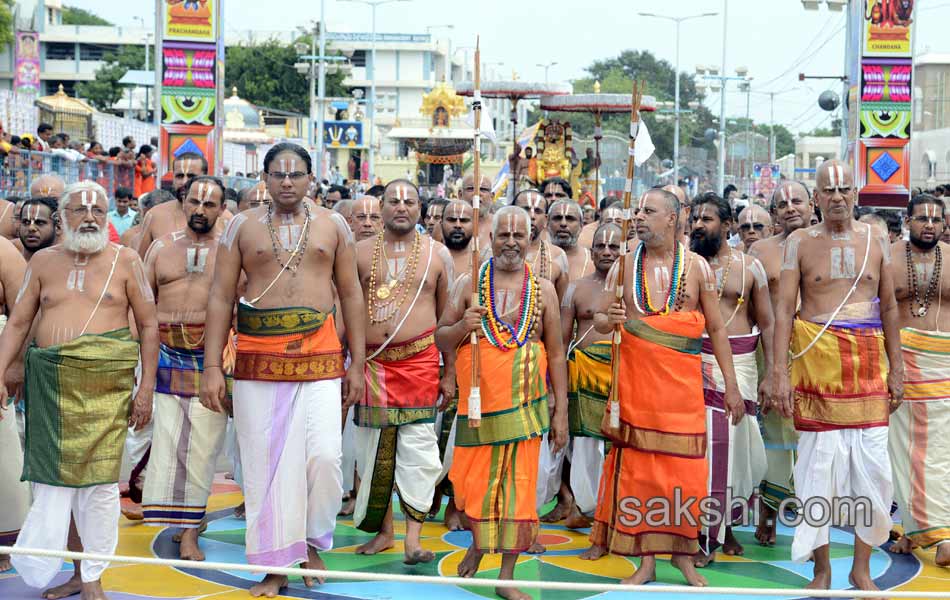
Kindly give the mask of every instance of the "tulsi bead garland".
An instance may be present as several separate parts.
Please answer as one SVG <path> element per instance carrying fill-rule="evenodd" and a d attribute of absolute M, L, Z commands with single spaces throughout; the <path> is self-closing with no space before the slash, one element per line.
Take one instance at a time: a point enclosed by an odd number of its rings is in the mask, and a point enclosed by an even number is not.
<path fill-rule="evenodd" d="M 655 310 L 650 301 L 649 283 L 645 273 L 646 267 L 642 257 L 645 252 L 645 246 L 642 241 L 637 247 L 634 258 L 634 302 L 639 312 L 646 315 L 669 315 L 673 310 L 678 296 L 685 256 L 684 248 L 681 243 L 677 241 L 674 250 L 674 258 L 667 300 L 662 310 Z"/>
<path fill-rule="evenodd" d="M 539 285 L 528 264 L 524 265 L 525 269 L 519 319 L 516 327 L 504 321 L 499 314 L 495 301 L 494 286 L 494 259 L 492 258 L 481 267 L 479 278 L 479 302 L 490 309 L 482 319 L 482 331 L 490 343 L 496 347 L 507 350 L 520 348 L 527 342 L 535 328 L 540 307 L 538 301 Z"/>

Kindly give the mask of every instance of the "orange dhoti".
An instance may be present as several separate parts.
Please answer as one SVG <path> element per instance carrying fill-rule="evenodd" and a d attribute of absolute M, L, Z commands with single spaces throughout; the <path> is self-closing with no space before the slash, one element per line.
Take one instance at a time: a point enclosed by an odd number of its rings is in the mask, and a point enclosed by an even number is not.
<path fill-rule="evenodd" d="M 619 349 L 619 378 L 620 428 L 609 428 L 610 405 L 605 414 L 602 432 L 614 443 L 604 466 L 597 509 L 590 539 L 594 544 L 606 547 L 611 552 L 624 555 L 695 554 L 698 550 L 700 500 L 706 495 L 707 483 L 706 436 L 701 351 L 705 320 L 699 311 L 646 317 L 625 324 Z M 655 508 L 669 506 L 661 514 Z"/>
<path fill-rule="evenodd" d="M 468 402 L 471 386 L 471 346 L 467 344 L 459 349 L 456 363 L 459 395 L 455 450 L 449 477 L 454 488 L 456 506 L 470 519 L 474 548 L 487 553 L 519 553 L 527 550 L 536 537 L 539 523 L 535 500 L 542 435 L 549 429 L 546 381 L 547 361 L 543 345 L 537 342 L 529 342 L 519 349 L 504 352 L 483 340 L 479 345 L 481 408 L 481 427 L 471 428 L 468 422 Z"/>

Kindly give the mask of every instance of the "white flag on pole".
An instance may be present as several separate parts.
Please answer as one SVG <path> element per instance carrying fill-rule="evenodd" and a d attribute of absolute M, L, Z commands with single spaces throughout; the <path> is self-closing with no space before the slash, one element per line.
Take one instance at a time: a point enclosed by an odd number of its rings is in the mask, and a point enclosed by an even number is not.
<path fill-rule="evenodd" d="M 498 143 L 491 114 L 487 104 L 483 98 L 481 106 L 480 131 L 482 137 L 487 139 L 494 143 Z M 466 121 L 467 125 L 474 128 L 474 110 L 471 110 L 468 114 Z"/>
<path fill-rule="evenodd" d="M 638 167 L 642 166 L 655 152 L 655 146 L 653 143 L 645 121 L 641 120 L 639 124 L 639 128 L 637 136 L 634 155 L 635 165 Z"/>

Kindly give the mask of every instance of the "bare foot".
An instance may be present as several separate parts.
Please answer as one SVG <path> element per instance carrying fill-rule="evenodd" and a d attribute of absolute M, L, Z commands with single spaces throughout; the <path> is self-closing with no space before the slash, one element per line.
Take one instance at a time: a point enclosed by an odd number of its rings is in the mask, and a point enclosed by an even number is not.
<path fill-rule="evenodd" d="M 122 515 L 127 519 L 131 521 L 140 521 L 144 519 L 144 514 L 141 505 L 135 504 L 137 505 L 122 505 L 121 510 Z"/>
<path fill-rule="evenodd" d="M 722 549 L 724 554 L 731 556 L 741 556 L 745 553 L 743 547 L 734 536 L 732 527 L 728 527 L 726 530 L 725 540 Z"/>
<path fill-rule="evenodd" d="M 759 519 L 754 536 L 761 546 L 774 546 L 776 539 L 776 511 L 771 508 L 760 499 L 759 504 Z"/>
<path fill-rule="evenodd" d="M 559 499 L 558 502 L 552 510 L 540 517 L 540 522 L 553 523 L 565 519 L 570 514 L 572 505 L 571 504 L 563 503 Z"/>
<path fill-rule="evenodd" d="M 344 502 L 337 516 L 350 516 L 354 514 L 355 508 L 355 504 L 356 500 L 354 496 L 349 496 Z"/>
<path fill-rule="evenodd" d="M 300 566 L 306 569 L 325 570 L 326 566 L 316 549 L 308 545 L 308 560 Z M 306 587 L 312 588 L 314 584 L 313 577 L 308 576 L 304 576 L 303 581 Z M 326 582 L 324 577 L 317 577 L 316 579 L 318 585 L 322 585 Z"/>
<path fill-rule="evenodd" d="M 181 543 L 183 535 L 186 529 L 180 529 L 175 532 L 172 539 L 174 543 Z M 197 535 L 204 533 L 207 529 L 208 525 L 206 520 L 202 520 L 199 526 L 197 531 Z"/>
<path fill-rule="evenodd" d="M 831 572 L 822 570 L 820 572 L 817 568 L 813 574 L 813 580 L 804 587 L 807 589 L 826 590 L 830 588 L 831 576 Z"/>
<path fill-rule="evenodd" d="M 94 581 L 96 582 L 82 583 L 81 586 L 81 600 L 108 600 L 108 599 L 101 585 L 101 581 Z"/>
<path fill-rule="evenodd" d="M 244 519 L 246 515 L 246 510 L 244 501 L 234 508 L 233 516 L 238 519 Z"/>
<path fill-rule="evenodd" d="M 869 573 L 857 573 L 852 570 L 849 574 L 849 583 L 856 589 L 864 591 L 877 591 L 880 589 L 874 582 Z M 873 599 L 876 600 L 887 600 L 882 598 L 880 599 Z"/>
<path fill-rule="evenodd" d="M 11 559 L 10 555 L 4 554 L 0 554 L 0 572 L 6 572 L 12 570 L 12 566 Z"/>
<path fill-rule="evenodd" d="M 411 551 L 407 548 L 405 553 L 404 564 L 411 565 L 430 562 L 435 559 L 435 554 L 431 551 L 420 548 L 412 550 Z"/>
<path fill-rule="evenodd" d="M 446 506 L 443 523 L 449 531 L 460 531 L 465 529 L 462 520 L 463 515 L 457 508 L 454 502 L 454 499 L 450 497 Z"/>
<path fill-rule="evenodd" d="M 81 576 L 78 572 L 74 574 L 70 580 L 63 584 L 46 590 L 42 592 L 41 597 L 47 600 L 55 600 L 80 594 L 82 590 L 82 585 Z"/>
<path fill-rule="evenodd" d="M 466 578 L 473 577 L 477 572 L 484 553 L 478 551 L 472 543 L 469 547 L 462 561 L 460 562 L 457 570 L 458 576 Z"/>
<path fill-rule="evenodd" d="M 590 519 L 582 514 L 579 510 L 576 504 L 574 504 L 570 513 L 570 514 L 565 521 L 565 526 L 570 529 L 580 529 L 589 528 L 592 524 Z"/>
<path fill-rule="evenodd" d="M 355 553 L 365 555 L 373 555 L 391 548 L 394 546 L 394 538 L 392 533 L 387 534 L 379 533 L 373 539 L 357 548 Z"/>
<path fill-rule="evenodd" d="M 495 590 L 496 595 L 506 600 L 531 600 L 531 596 L 513 587 L 496 587 Z"/>
<path fill-rule="evenodd" d="M 289 581 L 287 577 L 282 575 L 276 575 L 268 574 L 261 582 L 251 587 L 249 591 L 250 595 L 254 597 L 262 597 L 273 598 L 279 595 L 282 589 L 287 588 Z"/>
<path fill-rule="evenodd" d="M 687 555 L 674 555 L 671 559 L 671 563 L 680 570 L 689 585 L 696 587 L 704 587 L 708 585 L 707 580 L 696 571 L 693 558 Z"/>
<path fill-rule="evenodd" d="M 950 543 L 946 542 L 938 544 L 935 559 L 936 565 L 942 567 L 950 567 Z"/>
<path fill-rule="evenodd" d="M 701 549 L 698 553 L 693 556 L 692 561 L 693 565 L 697 568 L 705 568 L 710 564 L 715 562 L 715 550 L 707 554 Z"/>
<path fill-rule="evenodd" d="M 535 540 L 526 552 L 528 554 L 534 554 L 532 555 L 542 554 L 546 552 L 546 547 Z"/>
<path fill-rule="evenodd" d="M 643 585 L 656 581 L 656 576 L 655 571 L 656 565 L 654 557 L 642 557 L 641 564 L 634 574 L 620 581 L 621 584 L 628 585 Z"/>
<path fill-rule="evenodd" d="M 579 557 L 582 560 L 589 560 L 593 561 L 601 558 L 607 554 L 607 551 L 605 547 L 600 545 L 594 544 L 589 548 L 582 553 Z"/>
<path fill-rule="evenodd" d="M 892 544 L 888 550 L 892 553 L 899 554 L 910 554 L 915 546 L 909 537 L 905 536 L 901 536 L 897 541 Z"/>
<path fill-rule="evenodd" d="M 200 532 L 199 529 L 192 528 L 183 530 L 180 540 L 179 555 L 182 560 L 200 561 L 204 561 L 205 557 L 198 544 L 198 540 Z"/>

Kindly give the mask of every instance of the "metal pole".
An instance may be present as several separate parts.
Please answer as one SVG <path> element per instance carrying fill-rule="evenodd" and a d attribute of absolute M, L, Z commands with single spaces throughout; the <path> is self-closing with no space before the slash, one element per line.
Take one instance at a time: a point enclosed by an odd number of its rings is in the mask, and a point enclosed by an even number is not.
<path fill-rule="evenodd" d="M 162 35 L 164 24 L 164 12 L 165 4 L 163 0 L 154 0 L 154 16 L 156 48 L 154 76 L 153 121 L 158 130 L 159 148 L 156 149 L 160 158 L 156 162 L 156 171 L 155 176 L 156 186 L 160 187 L 165 171 L 164 167 L 168 157 L 169 148 L 161 148 L 162 141 L 161 128 L 161 106 L 163 61 L 161 61 L 163 41 Z"/>
<path fill-rule="evenodd" d="M 315 88 L 315 64 L 313 56 L 316 54 L 316 25 L 311 33 L 311 53 L 309 73 L 309 106 L 308 115 L 309 119 L 308 136 L 308 145 L 312 152 L 315 144 L 314 117 L 314 110 L 316 93 Z"/>
<path fill-rule="evenodd" d="M 320 53 L 318 91 L 317 114 L 317 130 L 315 134 L 317 137 L 317 158 L 318 170 L 321 181 L 325 175 L 324 168 L 324 155 L 325 151 L 323 130 L 325 113 L 324 106 L 324 100 L 326 93 L 325 85 L 326 71 L 326 64 L 325 60 L 326 52 L 325 0 L 321 0 L 320 5 L 319 38 Z"/>
<path fill-rule="evenodd" d="M 369 185 L 372 187 L 375 175 L 374 144 L 375 115 L 376 109 L 376 13 L 377 4 L 371 4 L 372 10 L 371 56 L 372 67 L 369 118 L 370 123 L 369 142 Z"/>
<path fill-rule="evenodd" d="M 775 128 L 774 105 L 775 92 L 770 92 L 770 130 L 769 155 L 770 163 L 774 163 L 776 150 Z"/>
<path fill-rule="evenodd" d="M 844 61 L 844 72 L 845 76 L 842 83 L 841 112 L 841 120 L 840 129 L 841 141 L 839 159 L 844 161 L 847 154 L 847 149 L 849 141 L 848 120 L 849 120 L 848 109 L 849 85 L 850 64 L 853 59 L 852 54 L 855 50 L 852 46 L 853 21 L 852 17 L 853 13 L 850 6 L 845 6 L 846 36 L 846 49 Z"/>
<path fill-rule="evenodd" d="M 718 190 L 721 194 L 725 187 L 725 162 L 726 140 L 726 88 L 727 82 L 725 75 L 727 52 L 728 0 L 723 0 L 723 20 L 721 78 L 720 105 L 720 122 L 719 139 L 720 143 L 718 161 Z"/>
<path fill-rule="evenodd" d="M 748 179 L 748 188 L 747 193 L 751 196 L 751 176 L 752 164 L 754 160 L 754 153 L 752 149 L 751 124 L 751 85 L 747 83 L 747 106 L 746 117 L 747 121 L 746 128 L 746 136 L 747 140 L 746 153 L 746 172 L 745 174 Z"/>
<path fill-rule="evenodd" d="M 678 182 L 679 164 L 680 119 L 680 27 L 682 20 L 676 18 L 676 36 L 675 40 L 676 48 L 675 85 L 674 112 L 674 136 L 673 159 L 673 180 L 672 182 L 675 186 Z"/>

